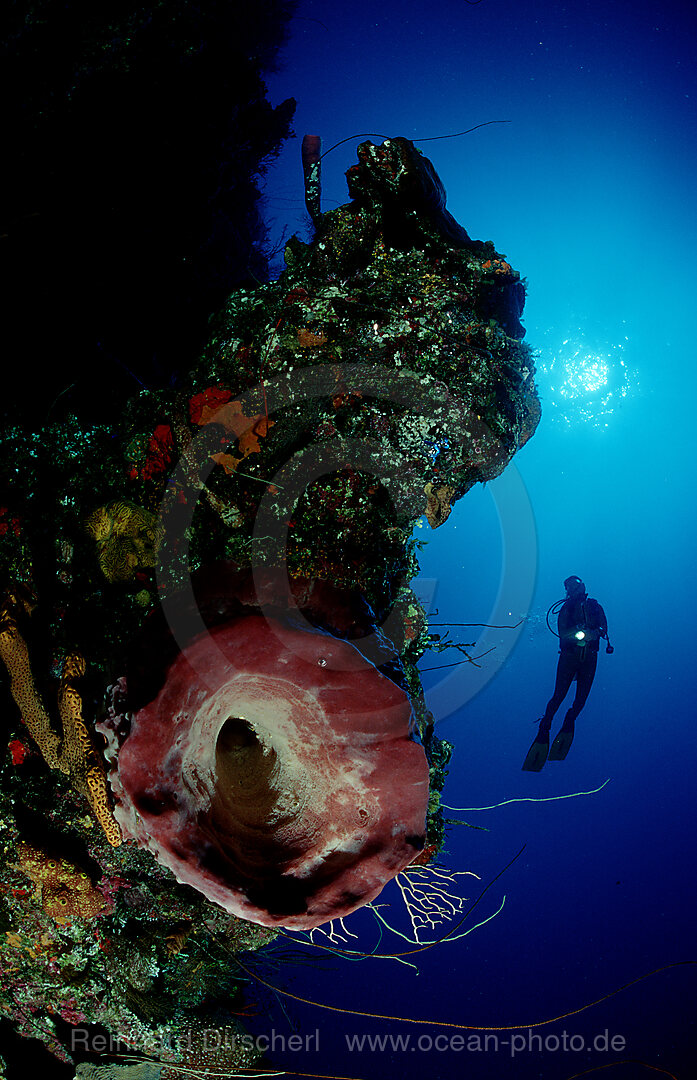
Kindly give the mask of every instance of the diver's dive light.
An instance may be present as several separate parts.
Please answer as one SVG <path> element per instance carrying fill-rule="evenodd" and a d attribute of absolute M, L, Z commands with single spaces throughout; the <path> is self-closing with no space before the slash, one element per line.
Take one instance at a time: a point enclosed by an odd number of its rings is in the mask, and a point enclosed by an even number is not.
<path fill-rule="evenodd" d="M 547 611 L 546 622 L 548 628 L 557 638 L 559 635 L 553 628 L 550 623 L 550 615 L 557 614 L 568 599 L 568 595 L 567 598 L 556 601 Z M 575 631 L 573 636 L 579 647 L 585 647 L 588 643 L 586 639 L 586 631 L 579 628 Z M 604 634 L 599 632 L 599 636 L 607 638 L 606 653 L 611 654 L 615 651 L 610 642 L 609 636 L 606 629 Z"/>

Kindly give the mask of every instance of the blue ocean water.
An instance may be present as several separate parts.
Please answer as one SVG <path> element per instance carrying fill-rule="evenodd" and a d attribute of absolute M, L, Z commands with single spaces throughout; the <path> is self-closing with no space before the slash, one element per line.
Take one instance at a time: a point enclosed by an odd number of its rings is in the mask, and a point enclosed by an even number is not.
<path fill-rule="evenodd" d="M 527 279 L 526 337 L 536 351 L 543 415 L 539 430 L 500 481 L 466 496 L 436 533 L 424 525 L 419 590 L 444 623 L 526 621 L 520 629 L 485 638 L 480 630 L 451 628 L 453 640 L 473 643 L 472 654 L 497 646 L 478 663 L 423 674 L 440 735 L 456 745 L 443 800 L 452 807 L 481 807 L 516 799 L 544 800 L 603 787 L 594 794 L 447 813 L 467 824 L 451 824 L 442 865 L 482 877 L 454 877 L 450 891 L 473 899 L 521 851 L 515 862 L 496 880 L 459 932 L 502 910 L 466 937 L 400 959 L 348 959 L 317 949 L 311 967 L 284 962 L 259 972 L 284 993 L 259 990 L 258 1031 L 311 1036 L 303 1050 L 272 1048 L 272 1061 L 296 1073 L 381 1080 L 384 1076 L 521 1080 L 560 1080 L 602 1069 L 625 1080 L 657 1074 L 688 1079 L 697 1075 L 695 1040 L 696 965 L 671 966 L 584 1010 L 585 1006 L 658 968 L 695 960 L 694 790 L 695 428 L 695 103 L 695 9 L 681 2 L 456 0 L 359 2 L 302 0 L 281 69 L 268 81 L 271 101 L 297 98 L 296 133 L 267 178 L 267 213 L 275 239 L 305 230 L 299 143 L 304 133 L 321 134 L 325 148 L 356 133 L 427 139 L 498 121 L 460 138 L 418 143 L 446 183 L 449 210 L 475 238 L 491 239 Z M 600 653 L 597 677 L 568 759 L 527 774 L 520 767 L 553 684 L 558 647 L 544 620 L 569 574 L 579 574 L 607 611 L 614 655 Z M 347 201 L 343 172 L 355 161 L 355 137 L 323 161 L 323 209 Z M 361 912 L 348 921 L 346 947 L 368 952 L 379 945 L 376 919 Z M 391 885 L 380 898 L 382 915 L 405 934 L 410 928 L 398 890 Z M 357 1047 L 348 1041 L 365 1035 L 409 1038 L 409 1043 Z M 371 1020 L 329 1007 L 454 1025 Z M 405 953 L 411 946 L 385 930 L 379 950 Z M 456 652 L 424 656 L 423 669 L 459 659 Z M 520 1027 L 487 1034 L 476 1026 Z M 288 993 L 320 1003 L 303 1006 Z"/>

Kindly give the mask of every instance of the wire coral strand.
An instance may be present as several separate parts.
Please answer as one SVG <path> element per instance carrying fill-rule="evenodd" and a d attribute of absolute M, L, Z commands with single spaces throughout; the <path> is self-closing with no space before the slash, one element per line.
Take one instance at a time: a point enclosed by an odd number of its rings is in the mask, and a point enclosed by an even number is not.
<path fill-rule="evenodd" d="M 328 1074 L 320 1074 L 299 1072 L 284 1070 L 283 1074 L 273 1074 L 276 1075 L 303 1077 L 313 1078 L 313 1080 L 361 1080 L 361 1078 L 330 1075 Z"/>
<path fill-rule="evenodd" d="M 309 1077 L 315 1080 L 362 1080 L 355 1077 L 343 1077 L 326 1074 L 292 1072 L 288 1070 L 270 1071 L 256 1070 L 251 1067 L 242 1071 L 232 1073 L 228 1071 L 222 1072 L 212 1066 L 187 1066 L 171 1062 L 164 1063 L 153 1058 L 142 1056 L 123 1054 L 112 1055 L 119 1060 L 140 1063 L 144 1062 L 162 1066 L 173 1072 L 192 1075 L 197 1080 L 203 1076 L 228 1080 L 255 1080 L 259 1078 L 285 1076 Z"/>
<path fill-rule="evenodd" d="M 440 627 L 444 626 L 449 627 L 481 627 L 495 629 L 516 629 L 525 619 L 521 619 L 515 624 L 499 624 L 477 623 L 462 623 L 440 622 L 432 622 L 429 620 L 428 627 Z"/>
<path fill-rule="evenodd" d="M 416 143 L 428 141 L 434 141 L 451 138 L 456 138 L 472 132 L 489 125 L 510 123 L 513 121 L 507 120 L 491 120 L 476 125 L 461 132 L 422 138 L 415 138 L 409 141 Z M 320 156 L 319 161 L 325 157 L 332 151 L 342 145 L 355 139 L 362 138 L 377 138 L 386 139 L 390 137 L 380 133 L 358 133 L 341 140 L 327 150 Z"/>
<path fill-rule="evenodd" d="M 462 808 L 441 804 L 444 809 L 460 812 L 484 811 L 489 810 L 513 803 L 520 802 L 538 802 L 555 801 L 593 794 L 599 792 L 609 783 L 611 778 L 607 778 L 598 788 L 587 791 L 582 791 L 549 797 L 520 797 L 508 799 L 498 803 L 489 806 Z"/>
<path fill-rule="evenodd" d="M 470 657 L 468 656 L 464 659 L 459 661 L 427 668 L 420 668 L 419 671 L 424 672 L 459 666 L 465 663 L 470 663 L 476 666 L 480 666 L 475 662 L 495 650 L 496 646 L 492 646 L 491 648 L 480 654 L 475 657 Z"/>
<path fill-rule="evenodd" d="M 459 1030 L 500 1032 L 542 1027 L 581 1013 L 611 998 L 654 975 L 673 968 L 697 964 L 697 960 L 676 961 L 654 969 L 635 978 L 617 988 L 586 1004 L 544 1020 L 507 1025 L 487 1025 L 465 1024 L 427 1019 L 380 1014 L 331 1005 L 303 997 L 281 989 L 268 982 L 242 964 L 238 959 L 239 966 L 251 977 L 273 991 L 293 1000 L 329 1011 L 368 1018 L 418 1025 Z"/>
<path fill-rule="evenodd" d="M 565 1080 L 578 1080 L 578 1078 L 589 1075 L 595 1072 L 625 1064 L 634 1064 L 662 1074 L 671 1078 L 671 1080 L 678 1080 L 677 1076 L 673 1073 L 667 1070 L 637 1059 L 620 1059 L 620 1060 L 594 1067 L 572 1075 Z"/>
<path fill-rule="evenodd" d="M 325 1074 L 311 1074 L 284 1070 L 282 1075 L 313 1078 L 313 1080 L 361 1080 L 361 1078 L 351 1077 L 342 1077 Z"/>

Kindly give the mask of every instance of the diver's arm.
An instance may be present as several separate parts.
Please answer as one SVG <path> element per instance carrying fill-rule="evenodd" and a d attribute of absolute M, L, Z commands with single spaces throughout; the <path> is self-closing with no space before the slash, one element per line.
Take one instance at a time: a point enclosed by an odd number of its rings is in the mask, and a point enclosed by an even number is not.
<path fill-rule="evenodd" d="M 600 604 L 596 601 L 598 612 L 598 630 L 600 637 L 607 638 L 608 634 L 608 630 L 607 619 L 604 610 Z"/>

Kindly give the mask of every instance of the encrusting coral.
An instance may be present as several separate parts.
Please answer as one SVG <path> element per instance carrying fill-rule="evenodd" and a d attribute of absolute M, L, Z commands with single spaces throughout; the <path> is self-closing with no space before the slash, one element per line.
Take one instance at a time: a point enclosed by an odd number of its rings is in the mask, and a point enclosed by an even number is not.
<path fill-rule="evenodd" d="M 6 606 L 0 616 L 0 656 L 10 676 L 10 690 L 29 732 L 50 768 L 68 771 L 60 764 L 60 738 L 52 729 L 51 722 L 42 700 L 37 690 L 32 672 L 27 646 Z"/>
<path fill-rule="evenodd" d="M 96 540 L 99 564 L 108 582 L 122 582 L 132 580 L 139 571 L 156 566 L 158 548 L 161 540 L 161 531 L 156 516 L 142 507 L 120 500 L 97 509 L 90 515 L 85 524 L 87 531 Z"/>
<path fill-rule="evenodd" d="M 64 924 L 75 918 L 91 922 L 98 914 L 113 910 L 113 905 L 92 883 L 88 874 L 75 864 L 65 859 L 51 855 L 26 842 L 20 842 L 17 847 L 18 867 L 36 886 L 34 898 L 40 902 L 42 908 L 58 924 Z"/>
<path fill-rule="evenodd" d="M 103 761 L 95 747 L 82 714 L 82 701 L 75 684 L 86 672 L 86 661 L 78 653 L 66 655 L 63 665 L 58 696 L 58 705 L 63 727 L 63 738 L 59 759 L 59 767 L 68 772 L 74 787 L 86 797 L 110 844 L 117 846 L 121 843 L 121 833 L 110 806 L 107 781 Z"/>
<path fill-rule="evenodd" d="M 111 810 L 104 767 L 82 716 L 82 702 L 74 683 L 85 674 L 86 665 L 84 659 L 76 653 L 65 656 L 58 694 L 58 706 L 62 724 L 62 739 L 56 734 L 34 680 L 27 645 L 18 629 L 8 601 L 0 613 L 0 656 L 10 675 L 10 690 L 30 734 L 50 768 L 58 770 L 69 776 L 75 789 L 86 797 L 110 844 L 121 844 L 121 833 Z"/>

